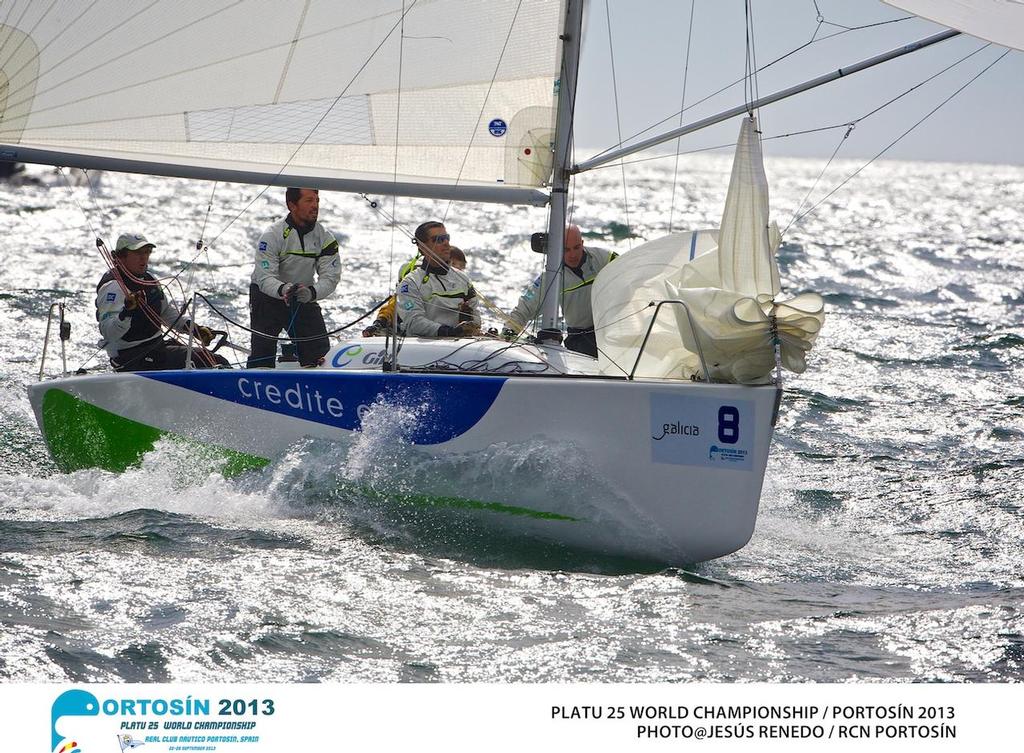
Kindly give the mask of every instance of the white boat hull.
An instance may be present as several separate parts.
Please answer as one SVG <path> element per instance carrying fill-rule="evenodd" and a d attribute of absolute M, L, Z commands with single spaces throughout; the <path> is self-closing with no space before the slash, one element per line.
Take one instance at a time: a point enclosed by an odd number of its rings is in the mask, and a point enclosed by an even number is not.
<path fill-rule="evenodd" d="M 416 476 L 395 487 L 364 464 L 365 477 L 351 477 L 353 484 L 394 503 L 465 509 L 506 531 L 604 553 L 686 564 L 722 556 L 745 546 L 753 533 L 776 407 L 777 388 L 670 381 L 629 381 L 589 377 L 476 375 L 437 373 L 383 373 L 335 356 L 344 346 L 330 353 L 326 369 L 178 371 L 80 376 L 38 383 L 29 388 L 31 403 L 52 453 L 64 470 L 93 465 L 118 470 L 134 463 L 161 438 L 170 437 L 228 451 L 229 466 L 237 470 L 277 459 L 298 443 L 313 438 L 341 443 L 362 452 L 367 441 L 398 445 Z"/>

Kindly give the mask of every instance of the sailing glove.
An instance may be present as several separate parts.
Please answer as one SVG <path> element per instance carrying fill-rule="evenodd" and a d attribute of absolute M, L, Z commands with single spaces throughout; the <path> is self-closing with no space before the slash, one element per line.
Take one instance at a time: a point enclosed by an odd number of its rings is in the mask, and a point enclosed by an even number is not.
<path fill-rule="evenodd" d="M 307 286 L 300 284 L 291 283 L 282 285 L 279 289 L 279 294 L 285 302 L 290 304 L 293 299 L 299 303 L 308 303 L 314 300 L 316 296 L 315 289 L 311 286 Z"/>
<path fill-rule="evenodd" d="M 473 322 L 463 322 L 456 326 L 446 325 L 440 325 L 437 336 L 442 337 L 466 337 L 475 335 L 479 332 L 479 328 Z"/>

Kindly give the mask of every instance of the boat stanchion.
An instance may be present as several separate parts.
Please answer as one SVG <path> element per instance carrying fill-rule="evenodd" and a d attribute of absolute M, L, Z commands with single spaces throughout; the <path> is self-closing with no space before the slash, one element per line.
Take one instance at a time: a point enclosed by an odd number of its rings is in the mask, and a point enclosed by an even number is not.
<path fill-rule="evenodd" d="M 51 331 L 53 314 L 55 308 L 62 306 L 61 302 L 54 302 L 49 306 L 43 347 L 38 377 L 39 381 L 43 379 L 50 335 Z"/>
<path fill-rule="evenodd" d="M 66 343 L 70 340 L 71 330 L 71 323 L 65 320 L 65 305 L 62 301 L 59 305 L 59 335 L 61 346 L 62 372 L 62 377 L 68 377 L 66 353 Z"/>
<path fill-rule="evenodd" d="M 185 366 L 187 370 L 194 370 L 193 355 L 193 345 L 195 334 L 195 327 L 194 323 L 196 319 L 197 295 L 194 291 L 192 298 L 191 305 L 193 326 L 188 327 L 187 352 Z"/>
<path fill-rule="evenodd" d="M 632 382 L 657 318 L 663 305 L 668 304 L 680 305 L 684 308 L 693 338 L 696 345 L 703 375 L 703 381 L 710 382 L 710 377 L 705 358 L 698 334 L 694 324 L 690 310 L 686 303 L 680 300 L 664 300 L 656 302 L 652 300 L 647 307 L 655 306 L 655 311 L 649 324 L 635 361 L 627 379 Z"/>

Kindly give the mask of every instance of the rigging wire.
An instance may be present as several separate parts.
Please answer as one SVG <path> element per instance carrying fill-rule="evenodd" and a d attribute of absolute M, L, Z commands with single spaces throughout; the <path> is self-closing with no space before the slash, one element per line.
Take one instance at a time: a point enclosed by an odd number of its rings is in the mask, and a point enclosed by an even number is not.
<path fill-rule="evenodd" d="M 606 21 L 608 35 L 609 57 L 611 66 L 613 95 L 618 139 L 618 147 L 623 145 L 621 122 L 621 114 L 618 93 L 617 80 L 610 14 L 609 1 L 605 0 Z M 620 159 L 623 199 L 623 207 L 626 223 L 626 232 L 629 249 L 633 248 L 631 226 L 629 214 L 629 203 L 625 165 Z"/>
<path fill-rule="evenodd" d="M 887 145 L 866 163 L 853 172 L 812 206 L 808 211 L 795 218 L 787 228 L 802 221 L 851 180 L 929 118 L 942 107 L 954 98 L 1009 54 L 1011 50 L 1007 50 L 994 60 L 927 113 L 910 127 Z"/>
<path fill-rule="evenodd" d="M 404 61 L 404 20 L 405 0 L 402 1 L 403 19 L 399 34 L 399 56 L 397 78 L 397 91 L 395 137 L 395 149 L 393 175 L 393 185 L 397 187 L 398 179 L 399 151 L 400 137 L 403 65 Z M 388 272 L 387 281 L 389 285 L 392 278 L 396 277 L 394 258 L 396 224 L 394 219 L 397 215 L 397 191 L 391 196 L 391 217 L 392 217 L 390 238 Z"/>
<path fill-rule="evenodd" d="M 784 229 L 780 232 L 780 237 L 785 235 L 806 203 L 828 169 L 836 157 L 839 151 L 846 141 L 856 126 L 856 122 L 851 122 L 826 163 L 823 167 L 794 212 L 793 217 Z"/>
<path fill-rule="evenodd" d="M 691 0 L 688 27 L 688 32 L 684 65 L 682 91 L 680 103 L 679 126 L 683 126 L 683 113 L 686 109 L 685 104 L 690 55 L 692 44 L 692 35 L 695 0 Z M 677 188 L 679 159 L 681 152 L 681 136 L 676 139 L 675 163 L 673 169 L 672 190 L 670 204 L 670 215 L 668 232 L 671 233 L 673 229 L 676 190 Z M 627 164 L 623 161 L 623 165 Z"/>
<path fill-rule="evenodd" d="M 793 217 L 782 232 L 783 236 L 796 221 L 801 210 L 808 200 L 821 179 L 856 125 L 948 71 L 989 47 L 989 44 L 985 44 L 957 60 L 872 110 L 847 124 L 847 130 L 837 145 L 830 158 L 794 212 Z M 827 129 L 813 129 L 814 131 Z"/>
<path fill-rule="evenodd" d="M 503 60 L 522 5 L 523 0 L 519 0 L 508 28 L 505 39 L 494 68 L 492 76 L 482 102 L 481 107 L 461 164 L 455 180 L 455 186 L 459 185 L 460 181 L 482 121 L 487 104 Z M 453 200 L 449 199 L 448 204 L 442 216 L 441 222 L 444 223 L 453 204 Z"/>
<path fill-rule="evenodd" d="M 251 334 L 257 334 L 269 340 L 295 342 L 293 343 L 317 341 L 325 336 L 335 335 L 355 325 L 364 320 L 379 309 L 386 302 L 387 298 L 373 304 L 369 310 L 363 313 L 357 318 L 322 335 L 315 335 L 307 337 L 273 336 L 250 328 L 233 319 L 218 308 L 203 293 L 195 293 L 196 297 L 204 301 L 209 308 L 213 311 L 223 320 Z"/>
<path fill-rule="evenodd" d="M 850 32 L 914 19 L 913 15 L 900 18 L 854 27 L 815 39 L 814 38 L 764 65 L 756 73 L 762 73 L 778 63 L 812 45 Z M 710 93 L 694 102 L 682 111 L 674 112 L 629 137 L 624 141 L 629 142 L 642 136 L 677 117 L 682 115 L 685 111 L 690 110 L 704 103 L 737 85 L 745 82 L 746 74 L 732 82 Z M 612 145 L 597 153 L 592 157 L 599 157 L 615 149 L 618 145 Z"/>
<path fill-rule="evenodd" d="M 396 30 L 403 24 L 406 17 L 419 0 L 412 0 L 411 4 L 406 8 L 403 1 L 403 9 L 400 17 L 359 67 L 339 94 L 333 99 L 332 103 L 325 111 L 304 137 L 278 171 L 274 177 L 280 177 L 335 107 L 345 95 L 372 60 L 382 48 Z M 259 193 L 237 214 L 224 226 L 211 243 L 215 243 L 236 221 L 248 211 L 250 207 L 272 187 L 272 183 L 263 187 Z"/>
<path fill-rule="evenodd" d="M 748 11 L 747 15 L 750 32 L 749 37 L 749 52 L 751 63 L 751 88 L 753 99 L 755 102 L 760 100 L 758 69 L 756 55 L 756 37 L 754 27 L 754 22 L 753 9 L 751 4 L 752 0 L 747 0 L 747 5 Z M 762 126 L 759 107 L 757 114 L 759 126 Z"/>

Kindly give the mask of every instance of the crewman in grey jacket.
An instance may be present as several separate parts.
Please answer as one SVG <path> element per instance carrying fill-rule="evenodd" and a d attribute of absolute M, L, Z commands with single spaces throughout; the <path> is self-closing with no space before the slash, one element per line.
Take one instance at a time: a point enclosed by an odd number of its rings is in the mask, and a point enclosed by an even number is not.
<path fill-rule="evenodd" d="M 477 309 L 478 299 L 475 289 L 466 274 L 451 267 L 450 236 L 441 222 L 427 222 L 420 225 L 415 232 L 415 239 L 423 257 L 420 265 L 406 275 L 400 282 L 397 299 L 398 313 L 406 335 L 422 337 L 464 337 L 479 334 L 481 318 Z"/>
<path fill-rule="evenodd" d="M 318 302 L 333 293 L 340 279 L 339 246 L 334 236 L 318 222 L 319 195 L 316 189 L 288 188 L 285 195 L 288 215 L 268 228 L 259 239 L 250 288 L 250 313 L 253 332 L 248 367 L 276 367 L 277 337 L 283 329 L 296 339 L 299 361 L 302 366 L 318 366 L 330 348 L 325 325 Z"/>
<path fill-rule="evenodd" d="M 189 359 L 189 347 L 173 339 L 164 339 L 173 330 L 184 333 L 191 330 L 204 346 L 209 345 L 213 337 L 211 329 L 195 325 L 167 299 L 160 282 L 148 271 L 149 258 L 155 246 L 139 233 L 125 233 L 118 238 L 113 255 L 114 267 L 104 274 L 97 285 L 96 314 L 105 349 L 115 371 L 143 371 L 185 368 Z M 199 368 L 229 364 L 223 357 L 197 346 L 192 349 L 192 365 Z"/>
<path fill-rule="evenodd" d="M 567 348 L 597 358 L 597 350 L 591 302 L 591 287 L 599 272 L 618 256 L 613 252 L 585 248 L 580 229 L 575 225 L 569 225 L 566 231 L 564 247 L 561 303 L 563 316 L 568 332 L 565 344 Z M 515 309 L 510 313 L 507 333 L 518 334 L 539 315 L 543 296 L 543 276 L 535 279 L 522 295 Z"/>

